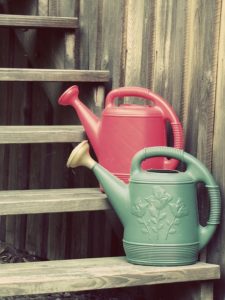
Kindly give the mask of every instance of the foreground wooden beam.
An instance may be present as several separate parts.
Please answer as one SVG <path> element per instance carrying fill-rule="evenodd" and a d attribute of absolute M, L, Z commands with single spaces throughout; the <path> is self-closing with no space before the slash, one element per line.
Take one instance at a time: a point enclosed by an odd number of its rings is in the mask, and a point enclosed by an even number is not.
<path fill-rule="evenodd" d="M 73 29 L 78 28 L 78 18 L 72 17 L 61 17 L 49 16 L 21 15 L 0 14 L 0 26 L 3 27 L 12 27 L 33 28 L 54 28 Z"/>
<path fill-rule="evenodd" d="M 58 69 L 38 69 L 18 68 L 20 69 L 14 68 L 0 68 L 0 81 L 28 81 L 35 82 L 39 81 L 62 82 L 109 82 L 109 71 L 93 70 L 80 70 Z"/>
<path fill-rule="evenodd" d="M 11 144 L 34 143 L 52 143 L 75 142 L 80 142 L 85 137 L 84 130 L 82 126 L 64 125 L 55 125 L 49 126 L 45 125 L 41 126 L 26 126 L 20 125 L 22 126 L 0 126 L 0 144 Z"/>
<path fill-rule="evenodd" d="M 162 267 L 140 266 L 128 263 L 124 257 L 113 257 L 109 258 L 99 258 L 38 262 L 34 262 L 10 264 L 1 265 L 0 272 L 0 296 L 7 296 L 50 293 L 80 291 L 113 288 L 149 285 L 172 283 L 180 282 L 195 281 L 218 279 L 220 276 L 220 270 L 218 265 L 214 265 L 201 262 L 190 266 L 170 267 Z"/>
<path fill-rule="evenodd" d="M 30 214 L 45 213 L 64 212 L 87 211 L 92 211 L 105 210 L 110 209 L 110 205 L 108 203 L 106 195 L 104 193 L 100 192 L 99 188 L 79 188 L 75 189 L 53 189 L 31 190 L 20 190 L 0 191 L 0 215 L 7 215 Z"/>

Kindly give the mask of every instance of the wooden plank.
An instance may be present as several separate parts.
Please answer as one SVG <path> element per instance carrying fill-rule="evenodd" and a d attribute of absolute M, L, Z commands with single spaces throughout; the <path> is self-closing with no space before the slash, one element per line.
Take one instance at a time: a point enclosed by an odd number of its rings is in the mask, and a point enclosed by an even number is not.
<path fill-rule="evenodd" d="M 34 28 L 56 28 L 71 29 L 75 29 L 79 27 L 78 18 L 72 17 L 62 17 L 44 16 L 40 16 L 16 15 L 4 14 L 0 14 L 0 26 L 5 27 L 13 27 Z"/>
<path fill-rule="evenodd" d="M 7 296 L 33 294 L 54 293 L 58 292 L 91 290 L 111 288 L 139 286 L 176 282 L 180 282 L 202 280 L 218 279 L 220 276 L 219 266 L 200 262 L 196 264 L 188 266 L 172 267 L 161 267 L 141 266 L 129 264 L 124 257 L 113 257 L 111 258 L 95 258 L 89 259 L 67 260 L 10 264 L 1 265 L 0 272 L 0 296 Z"/>
<path fill-rule="evenodd" d="M 129 86 L 142 86 L 149 87 L 150 81 L 149 76 L 151 72 L 148 69 L 149 65 L 149 61 L 151 58 L 151 49 L 149 43 L 152 36 L 153 25 L 154 18 L 151 17 L 154 12 L 154 1 L 144 1 L 146 0 L 136 1 L 133 0 L 128 2 L 127 12 L 126 45 L 127 52 L 126 54 L 125 77 L 125 85 Z"/>
<path fill-rule="evenodd" d="M 28 189 L 50 189 L 51 165 L 51 159 L 57 148 L 58 144 L 41 143 L 30 145 L 29 158 L 29 185 Z M 40 257 L 47 258 L 46 252 L 46 246 L 48 227 L 48 214 L 28 214 L 27 217 L 26 240 L 26 251 L 32 254 Z M 30 104 L 30 114 L 31 124 L 49 125 L 52 124 L 52 107 L 45 92 L 38 83 L 31 83 L 31 88 L 27 97 Z M 55 176 L 58 176 L 58 173 L 54 167 Z"/>
<path fill-rule="evenodd" d="M 82 126 L 78 125 L 79 126 L 67 125 L 56 125 L 48 126 L 42 125 L 38 126 L 34 125 L 32 126 L 0 126 L 0 144 L 36 143 L 52 143 L 75 142 L 80 142 L 84 137 L 84 131 Z"/>
<path fill-rule="evenodd" d="M 126 48 L 123 49 L 123 42 L 124 30 L 123 26 L 126 1 L 93 1 L 91 6 L 87 0 L 79 0 L 79 10 L 80 30 L 81 34 L 78 41 L 80 47 L 79 58 L 80 68 L 85 69 L 109 69 L 113 79 L 109 83 L 104 85 L 107 91 L 117 87 L 124 83 L 122 72 L 123 50 L 126 51 Z M 72 245 L 71 254 L 75 253 L 76 257 L 84 257 L 88 251 L 88 257 L 94 256 L 99 256 L 103 254 L 106 256 L 112 255 L 114 249 L 120 247 L 120 243 L 114 236 L 117 229 L 113 233 L 113 228 L 115 224 L 115 219 L 113 214 L 109 223 L 109 217 L 103 215 L 105 214 L 100 212 L 91 214 L 88 218 L 80 215 L 80 221 L 75 214 L 72 221 L 73 232 L 70 237 L 76 237 L 71 241 Z M 99 85 L 94 92 L 94 97 L 84 94 L 83 99 L 88 99 L 87 104 L 91 110 L 95 112 L 95 114 L 100 115 L 104 101 L 103 89 Z M 81 219 L 85 220 L 81 230 L 77 230 Z M 76 240 L 82 240 L 82 245 L 78 246 Z M 87 93 L 88 89 L 84 86 L 83 90 Z M 90 233 L 90 229 L 94 227 L 93 233 Z M 111 246 L 113 242 L 113 248 Z"/>
<path fill-rule="evenodd" d="M 186 47 L 183 84 L 183 117 L 182 115 L 184 129 L 186 137 L 186 150 L 197 157 L 210 168 L 211 167 L 212 145 L 212 137 L 211 133 L 213 128 L 215 99 L 215 86 L 216 78 L 215 67 L 217 64 L 215 60 L 218 46 L 217 35 L 218 37 L 217 15 L 218 17 L 217 6 L 219 1 L 210 1 L 192 0 L 187 3 L 187 16 L 186 39 Z"/>
<path fill-rule="evenodd" d="M 28 190 L 20 190 L 0 191 L 0 215 L 28 214 L 45 213 L 61 212 L 84 211 L 106 210 L 110 208 L 105 194 L 100 192 L 99 188 L 78 188 L 76 189 L 50 189 Z"/>
<path fill-rule="evenodd" d="M 3 125 L 12 124 L 23 124 L 28 122 L 29 116 L 27 112 L 29 108 L 29 103 L 27 97 L 27 85 L 25 82 L 20 84 L 11 82 L 9 83 L 3 82 L 2 85 L 8 89 L 1 89 L 1 108 L 2 116 L 1 121 Z M 7 181 L 7 186 L 3 189 L 28 189 L 28 180 L 29 176 L 27 170 L 28 170 L 29 154 L 29 145 L 14 145 L 8 146 L 7 144 L 7 152 L 8 160 L 6 169 L 1 168 L 1 171 Z M 21 216 L 7 217 L 5 229 L 5 238 L 1 240 L 6 240 L 18 249 L 24 249 L 26 224 L 26 216 L 20 215 Z M 1 64 L 1 66 L 14 67 L 19 60 L 20 65 L 27 67 L 27 58 L 24 54 L 20 46 L 16 41 L 16 37 L 11 30 L 2 29 L 3 32 L 8 30 L 9 40 L 7 43 L 7 39 L 4 39 L 4 47 L 8 44 L 9 50 L 4 54 L 5 58 L 5 62 Z M 18 96 L 19 94 L 20 101 L 14 101 Z M 4 228 L 1 223 L 1 228 Z M 2 156 L 3 160 L 4 156 Z"/>
<path fill-rule="evenodd" d="M 110 89 L 116 88 L 122 85 L 124 81 L 123 74 L 123 50 L 126 51 L 126 48 L 123 49 L 123 38 L 125 33 L 123 27 L 124 23 L 125 7 L 127 1 L 99 1 L 102 5 L 102 7 L 98 7 L 98 13 L 97 28 L 96 45 L 96 69 L 109 69 L 113 79 L 111 83 L 107 87 L 108 91 Z M 89 46 L 90 56 L 92 55 L 92 45 L 87 45 Z M 89 27 L 93 26 L 92 25 L 89 19 Z M 89 44 L 91 41 L 91 35 L 89 38 Z"/>
<path fill-rule="evenodd" d="M 183 0 L 168 1 L 158 0 L 155 5 L 154 28 L 155 26 L 154 38 L 151 42 L 151 46 L 153 55 L 151 64 L 149 67 L 149 73 L 151 73 L 151 89 L 166 99 L 173 107 L 177 113 L 178 117 L 180 117 L 182 101 L 181 103 L 182 91 L 184 48 L 185 43 L 186 7 L 187 1 Z"/>
<path fill-rule="evenodd" d="M 120 86 L 123 81 L 122 74 L 122 63 L 123 31 L 124 11 L 125 1 L 93 1 L 91 6 L 87 0 L 80 0 L 80 9 L 79 13 L 80 29 L 82 33 L 79 38 L 79 45 L 80 49 L 79 54 L 79 58 L 80 68 L 85 69 L 109 69 L 113 79 L 108 85 L 107 89 Z"/>
<path fill-rule="evenodd" d="M 12 90 L 12 82 L 0 82 L 0 88 L 1 92 L 0 97 L 1 98 L 0 102 L 1 106 L 0 113 L 0 124 L 2 125 L 9 124 L 9 113 L 10 93 Z M 0 65 L 5 67 L 9 65 L 12 59 L 12 52 L 8 50 L 12 48 L 12 33 L 10 30 L 0 28 L 0 34 L 3 41 L 4 39 L 4 43 L 1 43 L 0 52 Z M 0 177 L 0 189 L 8 189 L 8 173 L 9 167 L 8 169 L 9 157 L 9 145 L 0 145 L 0 170 L 1 168 Z M 6 217 L 0 217 L 0 239 L 5 242 L 6 239 Z"/>
<path fill-rule="evenodd" d="M 29 145 L 25 144 L 18 144 L 14 145 L 10 145 L 9 148 L 8 179 L 8 185 L 7 189 L 28 189 L 29 173 Z M 9 99 L 8 109 L 9 109 L 10 120 L 10 124 L 15 124 L 19 125 L 24 124 L 29 124 L 30 118 L 28 113 L 30 106 L 30 100 L 27 96 L 29 88 L 29 84 L 25 82 L 20 83 L 16 82 L 12 84 L 11 99 Z M 8 226 L 7 231 L 7 240 L 12 241 L 12 245 L 18 249 L 25 249 L 26 225 L 26 215 L 19 215 L 21 216 L 7 217 L 7 222 Z M 23 55 L 23 52 L 20 46 L 16 41 L 16 37 L 14 36 L 15 43 L 14 48 L 12 52 L 14 56 L 14 62 L 19 61 L 24 66 L 28 66 L 27 57 Z M 19 95 L 20 101 L 15 101 Z"/>
<path fill-rule="evenodd" d="M 217 70 L 216 93 L 216 99 L 215 114 L 213 136 L 213 148 L 212 171 L 219 186 L 220 186 L 222 201 L 222 214 L 221 223 L 219 229 L 213 239 L 208 248 L 208 257 L 211 261 L 215 261 L 219 263 L 221 267 L 221 271 L 222 276 L 220 281 L 216 283 L 215 292 L 215 299 L 224 298 L 225 294 L 225 287 L 224 283 L 225 279 L 225 263 L 224 259 L 225 239 L 224 241 L 225 225 L 224 219 L 225 213 L 225 205 L 224 207 L 225 199 L 225 153 L 224 149 L 225 125 L 225 109 L 224 111 L 225 103 L 225 43 L 225 3 L 223 0 L 221 3 L 221 9 L 219 12 L 220 19 L 219 50 L 217 60 Z"/>
<path fill-rule="evenodd" d="M 29 69 L 23 68 L 19 69 L 13 68 L 0 68 L 0 80 L 3 81 L 48 81 L 59 82 L 57 81 L 64 82 L 105 82 L 109 81 L 109 71 L 83 70 L 70 70 L 60 69 L 56 70 L 54 69 Z"/>
<path fill-rule="evenodd" d="M 68 257 L 66 252 L 69 245 L 74 238 L 70 239 L 68 236 L 71 229 L 68 225 L 68 220 L 69 218 L 68 213 L 62 213 L 58 214 L 50 214 L 48 220 L 48 237 L 46 245 L 47 251 L 47 257 L 50 259 L 64 259 Z M 75 60 L 75 50 L 77 51 L 79 47 L 75 47 L 75 31 L 64 31 L 64 35 L 55 34 L 51 41 L 51 45 L 52 51 L 46 55 L 42 55 L 48 60 L 51 56 L 51 59 L 53 68 L 60 68 L 60 64 L 62 64 L 64 69 L 76 69 Z M 51 172 L 49 188 L 66 187 L 69 185 L 69 175 L 73 173 L 65 167 L 65 163 L 68 157 L 67 156 L 71 150 L 71 146 L 67 144 L 59 144 L 55 152 L 51 157 L 51 162 L 50 169 L 52 170 L 56 169 L 61 171 L 55 177 L 55 171 Z M 56 1 L 48 0 L 48 14 L 56 16 L 73 16 L 75 12 L 74 1 L 69 0 L 66 4 L 58 0 Z M 66 120 L 66 124 L 69 124 L 69 119 L 62 115 L 62 108 L 58 105 L 53 105 L 53 124 L 61 124 L 62 119 Z M 58 83 L 54 90 L 55 93 L 61 93 L 63 88 Z M 79 213 L 75 213 L 77 220 L 79 217 Z M 77 240 L 80 246 L 82 242 L 81 240 Z M 46 35 L 46 42 L 48 39 L 48 35 Z M 73 125 L 75 118 L 73 114 Z M 81 221 L 84 226 L 84 219 Z M 55 102 L 53 96 L 53 101 Z"/>

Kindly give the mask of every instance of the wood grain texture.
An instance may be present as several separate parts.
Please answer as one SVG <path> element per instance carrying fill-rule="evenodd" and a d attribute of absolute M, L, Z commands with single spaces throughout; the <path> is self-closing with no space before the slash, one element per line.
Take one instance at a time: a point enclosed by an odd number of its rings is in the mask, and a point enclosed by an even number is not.
<path fill-rule="evenodd" d="M 102 289 L 120 287 L 127 287 L 143 285 L 149 285 L 165 283 L 203 280 L 218 279 L 220 275 L 218 265 L 213 265 L 202 263 L 198 263 L 190 266 L 172 267 L 162 267 L 140 266 L 127 263 L 125 257 L 113 257 L 111 258 L 97 258 L 91 259 L 67 260 L 29 263 L 7 264 L 2 265 L 0 271 L 0 296 L 6 296 L 32 294 L 61 292 L 66 291 L 76 291 Z"/>
<path fill-rule="evenodd" d="M 166 99 L 173 107 L 180 118 L 182 91 L 183 69 L 185 33 L 185 24 L 186 18 L 185 13 L 187 1 L 183 0 L 167 1 L 159 0 L 161 1 L 156 1 L 155 8 L 155 25 L 154 40 L 151 45 L 153 54 L 152 63 L 152 68 L 148 71 L 152 73 L 151 84 L 151 89 Z"/>
<path fill-rule="evenodd" d="M 125 70 L 125 79 L 124 83 L 128 86 L 140 86 L 149 87 L 150 83 L 150 79 L 152 64 L 152 42 L 154 27 L 154 11 L 155 1 L 144 1 L 146 0 L 136 1 L 132 0 L 127 2 L 127 6 L 126 29 L 126 42 L 124 46 L 126 47 Z"/>
<path fill-rule="evenodd" d="M 8 86 L 6 93 L 2 94 L 1 105 L 2 113 L 6 115 L 1 118 L 2 124 L 9 124 L 14 122 L 14 124 L 23 124 L 28 122 L 29 117 L 26 113 L 29 107 L 29 103 L 27 97 L 27 84 L 24 82 L 20 83 L 3 83 L 3 85 Z M 28 189 L 28 175 L 27 177 L 29 166 L 29 145 L 18 145 L 10 145 L 7 150 L 8 161 L 6 169 L 1 169 L 7 181 L 7 185 L 4 189 L 14 189 L 12 188 L 24 189 Z M 12 243 L 17 248 L 24 249 L 26 225 L 26 216 L 22 215 L 7 218 L 5 230 L 6 230 L 5 239 Z M 8 58 L 5 63 L 11 66 L 15 65 L 16 61 L 20 60 L 21 65 L 28 66 L 27 57 L 23 56 L 21 48 L 16 42 L 15 37 L 11 31 L 10 36 L 10 41 L 8 54 Z M 14 98 L 19 96 L 20 101 L 14 102 Z M 6 107 L 4 107 L 4 102 L 6 103 Z"/>
<path fill-rule="evenodd" d="M 92 1 L 92 6 L 87 0 L 80 0 L 80 11 L 79 15 L 80 25 L 80 30 L 83 34 L 80 34 L 79 43 L 80 48 L 79 55 L 80 69 L 93 69 L 110 70 L 110 80 L 108 84 L 106 84 L 107 91 L 120 86 L 123 81 L 122 74 L 122 59 L 123 31 L 124 11 L 125 1 L 106 1 L 100 0 Z"/>
<path fill-rule="evenodd" d="M 123 27 L 124 9 L 125 1 L 116 0 L 114 1 L 108 1 L 98 0 L 90 2 L 85 0 L 81 0 L 79 9 L 80 33 L 78 42 L 79 46 L 79 67 L 82 69 L 98 69 L 110 71 L 110 81 L 104 85 L 107 92 L 114 87 L 118 87 L 123 82 L 121 69 L 122 55 L 122 45 Z M 109 256 L 112 252 L 109 246 L 113 234 L 114 218 L 109 222 L 103 211 L 94 214 L 83 213 L 71 216 L 71 257 L 90 257 L 94 255 L 99 256 L 103 254 Z M 89 87 L 83 85 L 84 97 L 81 99 L 87 99 L 86 103 L 91 110 L 95 112 L 95 114 L 100 115 L 104 101 L 103 85 L 94 87 L 94 91 L 93 95 L 89 93 Z M 82 183 L 86 186 L 94 184 L 85 177 Z M 119 247 L 120 243 L 114 238 L 114 248 Z M 83 226 L 80 228 L 79 223 L 82 222 Z M 76 242 L 81 240 L 81 245 Z"/>
<path fill-rule="evenodd" d="M 98 188 L 85 188 L 81 189 L 51 189 L 29 190 L 20 190 L 0 191 L 0 215 L 32 214 L 53 212 L 86 211 L 105 210 L 110 209 L 110 205 L 108 203 L 106 195 L 100 192 Z"/>
<path fill-rule="evenodd" d="M 59 144 L 43 143 L 37 143 L 29 145 L 29 169 L 27 173 L 29 185 L 27 189 L 46 189 L 50 188 L 51 168 L 51 160 Z M 32 254 L 41 257 L 47 257 L 46 245 L 48 226 L 48 214 L 27 214 L 26 233 L 26 239 L 25 250 Z M 30 83 L 31 87 L 28 95 L 27 96 L 30 106 L 29 112 L 30 112 L 31 124 L 47 124 L 51 124 L 52 114 L 52 106 L 46 98 L 46 95 L 44 91 L 38 83 L 33 84 Z M 16 191 L 16 188 L 12 189 Z"/>
<path fill-rule="evenodd" d="M 224 239 L 225 225 L 225 217 L 224 219 L 225 211 L 225 153 L 224 149 L 225 125 L 225 109 L 224 111 L 225 103 L 225 50 L 225 5 L 224 1 L 221 2 L 220 22 L 219 48 L 217 66 L 218 66 L 217 73 L 216 98 L 215 114 L 215 118 L 213 136 L 213 149 L 212 170 L 215 177 L 220 187 L 221 194 L 222 200 L 222 210 L 221 223 L 219 228 L 210 245 L 208 255 L 208 259 L 213 262 L 220 264 L 221 268 L 221 272 L 222 276 L 220 281 L 216 282 L 215 289 L 215 299 L 223 300 L 225 293 L 225 288 L 224 284 L 225 276 L 225 266 L 224 255 L 225 243 Z"/>
<path fill-rule="evenodd" d="M 215 62 L 214 57 L 217 50 L 217 43 L 215 39 L 218 33 L 217 34 L 218 27 L 215 28 L 217 12 L 217 1 L 200 1 L 189 1 L 187 8 L 187 19 L 188 19 L 186 31 L 187 38 L 186 45 L 184 83 L 184 101 L 183 122 L 186 140 L 186 150 L 197 157 L 210 168 L 212 151 L 212 142 L 210 133 L 211 133 L 213 126 L 215 99 L 215 93 L 213 93 L 216 76 L 214 69 Z"/>
<path fill-rule="evenodd" d="M 0 26 L 9 27 L 13 27 L 34 28 L 54 28 L 73 29 L 78 28 L 78 18 L 67 17 L 63 17 L 41 16 L 36 16 L 20 15 L 16 15 L 0 14 Z"/>
<path fill-rule="evenodd" d="M 43 125 L 37 126 L 36 125 L 30 126 L 10 126 L 0 126 L 0 144 L 11 144 L 34 143 L 52 143 L 75 142 L 80 142 L 84 137 L 84 131 L 82 126 L 65 125 L 61 125 L 57 126 L 58 125 L 47 126 Z"/>
<path fill-rule="evenodd" d="M 53 69 L 28 69 L 20 68 L 22 69 L 10 68 L 12 69 L 6 68 L 0 68 L 0 80 L 3 81 L 48 81 L 77 82 L 107 82 L 109 79 L 109 71 L 82 70 L 70 70 L 60 69 L 57 70 Z"/>
<path fill-rule="evenodd" d="M 67 258 L 67 248 L 70 243 L 68 239 L 68 234 L 69 230 L 68 223 L 68 214 L 63 212 L 56 214 L 49 214 L 48 221 L 48 228 L 47 233 L 48 237 L 46 241 L 47 257 L 50 259 L 60 259 Z M 78 31 L 64 31 L 64 36 L 57 34 L 51 41 L 51 48 L 53 49 L 54 55 L 51 65 L 58 66 L 62 64 L 64 69 L 76 69 L 75 54 L 78 50 L 77 48 L 75 53 L 75 40 Z M 51 156 L 50 179 L 49 186 L 52 188 L 62 186 L 67 187 L 69 183 L 69 172 L 73 173 L 65 167 L 65 163 L 68 157 L 68 153 L 71 149 L 70 145 L 66 144 L 65 145 L 61 144 L 57 149 L 52 157 Z M 54 1 L 50 0 L 48 3 L 48 14 L 56 16 L 67 16 L 69 15 L 74 16 L 75 12 L 75 1 L 68 0 L 66 5 L 60 0 Z M 60 124 L 63 118 L 61 112 L 61 107 L 53 104 L 53 124 Z M 58 86 L 54 88 L 54 92 L 59 94 L 61 92 L 62 88 L 58 82 Z M 43 52 L 43 56 L 47 59 L 51 58 L 51 54 L 45 55 Z M 62 170 L 62 172 L 58 172 L 56 177 L 54 170 Z M 45 38 L 47 41 L 48 37 L 46 34 Z M 50 91 L 49 84 L 46 84 Z M 54 95 L 51 96 L 54 102 Z M 68 119 L 65 123 L 68 124 Z M 60 243 L 61 247 L 58 247 Z"/>

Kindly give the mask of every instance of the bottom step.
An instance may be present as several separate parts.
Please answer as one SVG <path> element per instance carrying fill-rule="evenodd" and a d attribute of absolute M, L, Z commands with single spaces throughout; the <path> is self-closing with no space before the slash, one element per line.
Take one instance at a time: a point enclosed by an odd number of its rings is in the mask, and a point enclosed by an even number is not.
<path fill-rule="evenodd" d="M 65 292 L 71 292 L 102 289 L 135 286 L 150 285 L 166 283 L 192 281 L 216 279 L 220 278 L 220 267 L 216 265 L 199 262 L 193 265 L 174 267 L 157 267 L 133 265 L 127 262 L 125 257 L 111 257 L 109 258 L 95 258 L 71 260 L 66 260 L 39 262 L 35 262 L 8 264 L 4 264 L 0 266 L 0 296 L 8 296 Z"/>

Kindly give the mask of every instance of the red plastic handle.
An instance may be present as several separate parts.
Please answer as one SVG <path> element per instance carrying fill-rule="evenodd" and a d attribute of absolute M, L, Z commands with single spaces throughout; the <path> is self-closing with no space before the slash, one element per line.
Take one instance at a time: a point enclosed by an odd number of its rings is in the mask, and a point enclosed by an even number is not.
<path fill-rule="evenodd" d="M 158 96 L 152 92 L 148 89 L 140 87 L 122 87 L 120 88 L 112 90 L 110 93 L 109 92 L 106 98 L 105 106 L 110 106 L 114 105 L 114 102 L 115 98 L 120 97 L 140 97 L 151 101 L 154 102 L 155 105 L 158 105 L 157 100 Z"/>
<path fill-rule="evenodd" d="M 178 118 L 174 110 L 170 104 L 166 100 L 160 96 L 154 93 L 150 90 L 145 88 L 139 87 L 121 87 L 113 90 L 107 95 L 105 105 L 107 107 L 113 106 L 115 98 L 120 97 L 140 97 L 151 101 L 160 108 L 163 114 L 164 118 L 170 122 L 172 128 L 174 139 L 174 148 L 183 149 L 183 130 Z M 164 164 L 166 168 L 170 169 L 174 169 L 177 164 L 177 160 L 173 159 L 169 159 L 165 158 Z"/>

